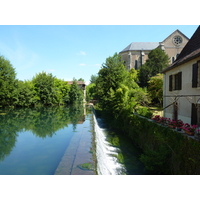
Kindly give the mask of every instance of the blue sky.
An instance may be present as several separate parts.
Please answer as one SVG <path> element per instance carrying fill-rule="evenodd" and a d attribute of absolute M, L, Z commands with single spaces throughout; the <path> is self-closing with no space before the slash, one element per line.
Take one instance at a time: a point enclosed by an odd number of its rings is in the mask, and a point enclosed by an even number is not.
<path fill-rule="evenodd" d="M 116 52 L 118 53 L 132 42 L 160 42 L 177 29 L 190 38 L 197 28 L 197 25 L 6 25 L 0 25 L 0 54 L 10 61 L 16 71 L 18 80 L 30 80 L 38 73 L 44 71 L 48 73 L 51 73 L 58 78 L 68 80 L 83 78 L 88 83 L 92 74 L 97 74 L 102 65 L 105 61 L 107 57 L 111 56 Z"/>

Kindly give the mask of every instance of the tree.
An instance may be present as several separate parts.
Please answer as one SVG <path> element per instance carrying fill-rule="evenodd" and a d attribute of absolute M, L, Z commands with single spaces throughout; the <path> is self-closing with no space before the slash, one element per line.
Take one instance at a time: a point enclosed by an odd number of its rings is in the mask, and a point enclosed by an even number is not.
<path fill-rule="evenodd" d="M 71 104 L 75 103 L 79 102 L 77 103 L 83 102 L 83 100 L 84 96 L 83 91 L 78 85 L 76 79 L 75 80 L 74 78 L 73 83 L 70 88 L 69 95 L 69 101 Z"/>
<path fill-rule="evenodd" d="M 158 74 L 155 76 L 151 77 L 148 83 L 148 92 L 151 98 L 152 103 L 157 104 L 163 105 L 162 104 L 163 100 L 163 74 Z"/>
<path fill-rule="evenodd" d="M 119 54 L 114 54 L 114 56 L 106 59 L 106 63 L 103 65 L 98 74 L 98 77 L 96 81 L 96 94 L 98 98 L 99 102 L 99 106 L 104 112 L 108 120 L 111 119 L 111 120 L 115 119 L 117 123 L 117 121 L 122 121 L 133 114 L 133 112 L 137 112 L 141 107 L 145 105 L 148 101 L 147 93 L 145 89 L 140 88 L 136 82 L 137 78 L 137 73 L 135 70 L 127 71 Z"/>
<path fill-rule="evenodd" d="M 142 66 L 141 67 L 139 71 L 139 85 L 142 87 L 146 87 L 148 86 L 148 82 L 150 79 L 150 77 L 154 76 L 159 73 L 161 73 L 162 70 L 169 65 L 169 58 L 167 54 L 162 50 L 158 48 L 155 49 L 149 52 L 148 59 L 144 65 Z"/>
<path fill-rule="evenodd" d="M 96 83 L 96 81 L 98 77 L 97 75 L 91 75 L 90 82 L 91 83 Z"/>
<path fill-rule="evenodd" d="M 96 100 L 97 99 L 96 94 L 96 84 L 94 83 L 90 83 L 86 88 L 86 100 L 88 101 L 92 100 Z"/>
<path fill-rule="evenodd" d="M 112 93 L 116 91 L 120 86 L 127 78 L 128 76 L 128 72 L 125 67 L 122 60 L 121 61 L 121 57 L 119 54 L 115 53 L 112 57 L 108 57 L 102 67 L 98 73 L 98 77 L 96 81 L 96 87 L 98 100 L 99 100 L 101 105 L 103 109 L 107 109 L 111 108 L 111 105 L 109 105 L 113 102 L 111 100 L 112 96 Z"/>
<path fill-rule="evenodd" d="M 39 98 L 39 103 L 43 104 L 44 105 L 52 105 L 56 103 L 57 103 L 56 98 L 56 91 L 54 83 L 55 78 L 50 72 L 49 74 L 45 72 L 41 72 L 41 73 L 35 75 L 37 76 L 33 77 L 32 81 L 34 85 L 36 92 L 36 94 Z"/>
<path fill-rule="evenodd" d="M 65 103 L 69 102 L 69 96 L 70 86 L 66 81 L 56 78 L 54 80 L 54 85 L 56 93 L 56 100 L 57 104 L 67 104 Z"/>
<path fill-rule="evenodd" d="M 26 107 L 31 106 L 36 104 L 39 99 L 39 98 L 36 93 L 33 83 L 30 81 L 19 81 L 17 80 L 16 88 L 14 98 L 15 99 L 14 104 L 15 106 Z"/>
<path fill-rule="evenodd" d="M 148 56 L 148 59 L 146 63 L 149 68 L 150 68 L 151 76 L 151 77 L 154 76 L 159 73 L 166 67 L 169 65 L 169 58 L 167 54 L 162 50 L 159 48 L 157 48 L 151 51 L 150 52 Z"/>
<path fill-rule="evenodd" d="M 0 56 L 0 105 L 5 106 L 12 105 L 14 100 L 14 93 L 16 85 L 16 75 L 15 70 L 11 64 L 9 60 L 6 59 L 2 56 Z"/>
<path fill-rule="evenodd" d="M 78 81 L 80 81 L 85 82 L 83 78 L 79 78 Z"/>

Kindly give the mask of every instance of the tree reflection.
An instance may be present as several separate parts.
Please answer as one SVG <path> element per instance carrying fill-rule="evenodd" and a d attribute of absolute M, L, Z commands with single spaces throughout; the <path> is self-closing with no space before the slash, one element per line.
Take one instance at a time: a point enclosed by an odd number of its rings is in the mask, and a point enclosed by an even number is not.
<path fill-rule="evenodd" d="M 7 155 L 9 155 L 16 143 L 17 137 L 20 132 L 26 131 L 30 131 L 38 137 L 44 138 L 48 137 L 52 137 L 57 131 L 64 128 L 68 126 L 68 124 L 73 124 L 74 129 L 75 131 L 77 123 L 83 123 L 85 119 L 84 114 L 84 110 L 82 105 L 74 105 L 76 106 L 64 107 L 42 107 L 34 108 L 12 109 L 8 109 L 0 110 L 0 161 L 4 160 Z"/>

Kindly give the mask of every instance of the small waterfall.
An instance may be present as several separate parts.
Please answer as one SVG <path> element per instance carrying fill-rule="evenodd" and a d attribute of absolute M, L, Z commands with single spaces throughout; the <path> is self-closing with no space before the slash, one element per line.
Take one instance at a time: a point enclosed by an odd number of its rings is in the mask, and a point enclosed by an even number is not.
<path fill-rule="evenodd" d="M 111 146 L 106 140 L 105 131 L 106 133 L 106 128 L 101 128 L 102 120 L 97 118 L 96 117 L 94 113 L 94 125 L 96 141 L 96 149 L 97 167 L 97 171 L 98 175 L 116 175 L 125 174 L 125 169 L 121 164 L 117 162 L 117 156 L 119 149 Z"/>

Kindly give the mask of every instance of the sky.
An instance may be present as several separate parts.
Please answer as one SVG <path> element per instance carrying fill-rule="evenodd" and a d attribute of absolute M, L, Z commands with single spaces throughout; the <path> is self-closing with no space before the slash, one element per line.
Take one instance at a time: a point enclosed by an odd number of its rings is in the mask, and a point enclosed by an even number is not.
<path fill-rule="evenodd" d="M 120 1 L 96 1 L 82 0 L 70 1 L 58 0 L 54 1 L 40 0 L 29 1 L 17 0 L 7 0 L 1 2 L 0 23 L 0 54 L 10 61 L 16 71 L 18 80 L 30 80 L 39 72 L 44 71 L 51 73 L 58 78 L 68 80 L 83 78 L 88 83 L 91 76 L 97 74 L 102 65 L 108 57 L 120 52 L 132 42 L 161 42 L 168 36 L 177 29 L 190 38 L 197 28 L 199 21 L 199 8 L 194 0 L 185 3 L 179 0 L 175 1 L 170 0 L 166 1 L 151 0 L 135 1 L 128 0 Z M 66 195 L 66 188 L 68 188 L 68 196 L 76 194 L 77 198 L 82 198 L 82 194 L 90 188 L 103 198 L 109 195 L 113 198 L 114 193 L 109 191 L 122 191 L 116 193 L 116 197 L 122 197 L 130 191 L 131 196 L 134 188 L 134 196 L 149 198 L 150 194 L 155 199 L 160 199 L 165 193 L 165 199 L 171 198 L 171 193 L 166 193 L 166 187 L 176 195 L 185 199 L 197 196 L 195 191 L 185 190 L 181 190 L 184 186 L 185 181 L 191 181 L 190 177 L 184 178 L 184 181 L 179 181 L 180 177 L 156 176 L 147 178 L 147 176 L 135 176 L 133 181 L 132 176 L 121 177 L 117 176 L 108 180 L 109 177 L 104 177 L 100 180 L 91 176 L 92 180 L 87 177 L 87 180 L 74 177 L 67 177 L 67 182 L 65 177 L 51 177 L 51 181 L 46 177 L 37 177 L 21 176 L 16 179 L 12 176 L 10 181 L 7 176 L 2 178 L 3 194 L 12 196 L 10 199 L 16 198 L 16 194 L 20 194 L 20 199 L 26 199 L 29 194 L 37 198 L 39 193 L 32 193 L 32 188 L 35 187 L 35 183 L 40 184 L 38 188 L 44 188 L 44 185 L 48 187 L 48 194 L 45 189 L 44 192 L 39 194 L 45 198 L 54 196 L 62 200 Z M 99 188 L 106 183 L 108 184 L 103 188 L 106 192 L 99 192 Z M 21 193 L 22 185 L 26 192 Z M 52 178 L 56 185 L 52 185 Z M 10 193 L 10 186 L 14 192 Z M 133 184 L 125 184 L 129 181 Z M 79 193 L 76 192 L 78 187 Z M 192 180 L 194 183 L 194 176 Z M 146 191 L 144 194 L 144 187 Z"/>
<path fill-rule="evenodd" d="M 197 28 L 197 25 L 0 25 L 0 54 L 10 61 L 16 72 L 18 80 L 30 80 L 38 73 L 44 71 L 48 73 L 51 73 L 58 78 L 68 81 L 81 78 L 88 84 L 92 75 L 96 75 L 107 58 L 117 52 L 118 53 L 128 46 L 131 42 L 161 42 L 173 32 L 177 29 L 190 38 Z"/>

